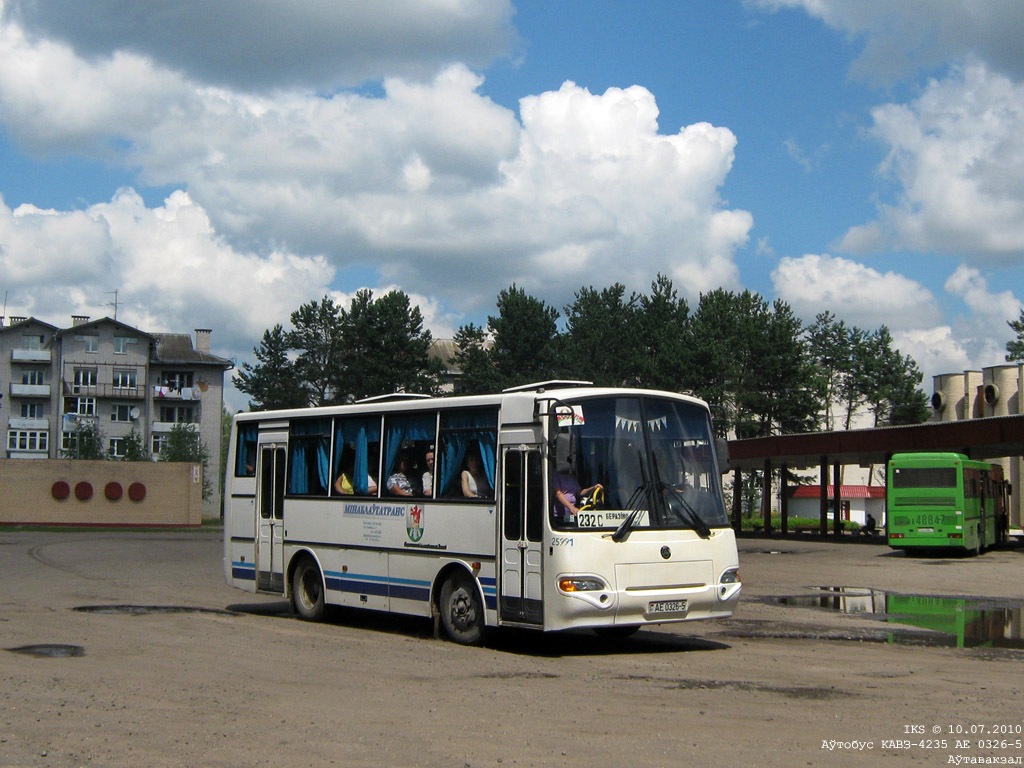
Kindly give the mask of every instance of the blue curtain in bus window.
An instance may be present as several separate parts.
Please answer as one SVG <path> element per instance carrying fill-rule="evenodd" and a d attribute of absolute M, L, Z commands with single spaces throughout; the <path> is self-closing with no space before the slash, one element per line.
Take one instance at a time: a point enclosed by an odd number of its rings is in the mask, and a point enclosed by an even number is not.
<path fill-rule="evenodd" d="M 496 453 L 496 411 L 478 412 L 446 412 L 442 414 L 441 454 L 440 459 L 441 482 L 440 487 L 443 495 L 454 495 L 458 487 L 458 479 L 461 472 L 465 467 L 465 456 L 470 447 L 476 445 L 479 450 L 483 467 L 491 487 L 494 488 Z"/>
<path fill-rule="evenodd" d="M 304 441 L 294 441 L 291 445 L 291 470 L 289 478 L 289 492 L 293 494 L 308 494 L 309 490 L 308 486 L 308 482 L 306 458 L 306 445 Z"/>
<path fill-rule="evenodd" d="M 386 422 L 387 441 L 386 466 L 387 470 L 385 474 L 389 474 L 395 470 L 395 460 L 404 440 L 414 441 L 433 440 L 434 436 L 436 423 L 434 414 L 417 414 L 413 415 L 389 417 Z"/>
<path fill-rule="evenodd" d="M 256 448 L 258 432 L 257 424 L 239 424 L 236 451 L 236 460 L 235 475 L 242 477 L 255 475 L 256 457 Z"/>
<path fill-rule="evenodd" d="M 362 418 L 346 419 L 340 422 L 337 430 L 335 452 L 338 457 L 342 456 L 345 446 L 354 447 L 354 459 L 352 484 L 355 495 L 365 495 L 369 492 L 368 479 L 370 472 L 369 444 L 379 442 L 380 436 L 380 423 L 378 418 Z M 345 468 L 339 468 L 339 473 Z M 374 466 L 373 471 L 378 469 Z"/>
<path fill-rule="evenodd" d="M 306 420 L 293 422 L 290 430 L 291 458 L 291 470 L 289 474 L 289 491 L 294 494 L 311 494 L 309 483 L 311 479 L 319 480 L 319 487 L 311 491 L 318 494 L 325 493 L 329 485 L 329 466 L 328 437 L 330 433 L 330 422 L 326 420 Z M 311 474 L 312 469 L 316 475 Z"/>

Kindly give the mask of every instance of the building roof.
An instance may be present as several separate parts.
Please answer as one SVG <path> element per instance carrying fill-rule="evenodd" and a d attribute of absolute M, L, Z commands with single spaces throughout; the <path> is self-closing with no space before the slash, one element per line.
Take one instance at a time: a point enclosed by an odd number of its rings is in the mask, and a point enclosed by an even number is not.
<path fill-rule="evenodd" d="M 0 323 L 0 333 L 15 329 L 22 329 L 31 325 L 41 326 L 55 332 L 58 328 L 46 322 L 33 317 L 26 318 L 11 318 L 11 323 L 5 326 Z"/>
<path fill-rule="evenodd" d="M 157 343 L 155 348 L 154 363 L 163 364 L 204 365 L 215 365 L 227 369 L 234 368 L 234 363 L 230 360 L 205 351 L 196 350 L 193 346 L 190 334 L 164 333 L 158 333 L 153 335 Z"/>
<path fill-rule="evenodd" d="M 849 485 L 840 485 L 840 494 L 842 499 L 881 498 L 885 498 L 885 487 L 881 486 Z M 791 498 L 811 498 L 820 499 L 821 495 L 820 485 L 814 484 L 793 487 L 789 489 Z M 829 484 L 827 488 L 827 497 L 834 498 L 834 485 Z"/>
<path fill-rule="evenodd" d="M 79 333 L 86 329 L 96 328 L 102 325 L 112 325 L 117 329 L 128 331 L 151 340 L 155 338 L 153 335 L 134 327 L 108 317 L 104 317 L 98 319 L 73 325 L 70 327 L 57 330 L 55 335 L 59 337 L 68 334 Z"/>

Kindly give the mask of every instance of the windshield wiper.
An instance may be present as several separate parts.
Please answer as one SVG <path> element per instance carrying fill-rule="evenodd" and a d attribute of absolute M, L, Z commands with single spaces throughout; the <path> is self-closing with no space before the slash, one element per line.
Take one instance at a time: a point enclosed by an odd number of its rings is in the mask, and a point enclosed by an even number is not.
<path fill-rule="evenodd" d="M 647 475 L 642 456 L 638 451 L 639 464 L 642 482 L 634 491 L 627 504 L 632 510 L 611 536 L 612 540 L 618 543 L 625 541 L 628 537 L 637 518 L 643 510 L 641 505 L 644 497 L 647 498 L 649 509 L 653 499 L 652 495 L 653 489 Z"/>
<path fill-rule="evenodd" d="M 664 503 L 665 509 L 672 512 L 683 522 L 688 522 L 700 537 L 706 539 L 711 537 L 711 530 L 700 516 L 675 488 L 661 480 L 659 467 L 656 458 L 652 455 L 652 463 L 656 478 L 657 488 L 663 493 L 667 490 L 686 515 L 681 514 L 668 503 Z"/>

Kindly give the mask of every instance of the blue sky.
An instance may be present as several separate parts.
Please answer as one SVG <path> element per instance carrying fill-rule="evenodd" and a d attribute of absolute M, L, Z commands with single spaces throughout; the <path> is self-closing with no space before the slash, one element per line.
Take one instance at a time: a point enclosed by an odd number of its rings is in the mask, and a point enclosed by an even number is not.
<path fill-rule="evenodd" d="M 107 315 L 116 288 L 120 319 L 152 332 L 212 327 L 215 352 L 243 362 L 263 333 L 302 303 L 329 294 L 344 303 L 358 288 L 402 288 L 418 302 L 437 337 L 494 312 L 495 295 L 513 281 L 560 308 L 579 286 L 620 282 L 642 291 L 663 271 L 695 306 L 700 293 L 720 286 L 787 300 L 806 321 L 825 310 L 869 331 L 885 323 L 927 376 L 1000 363 L 1024 294 L 1024 9 L 1016 0 L 851 3 L 840 0 L 665 0 L 610 1 L 381 0 L 374 2 L 226 0 L 210 5 L 168 0 L 155 7 L 124 0 L 0 0 L 0 282 L 9 316 L 31 315 L 64 326 L 72 314 Z"/>

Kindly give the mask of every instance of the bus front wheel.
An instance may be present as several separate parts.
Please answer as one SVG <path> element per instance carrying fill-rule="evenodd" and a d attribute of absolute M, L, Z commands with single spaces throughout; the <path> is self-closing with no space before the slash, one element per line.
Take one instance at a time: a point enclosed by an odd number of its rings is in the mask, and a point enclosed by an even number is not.
<path fill-rule="evenodd" d="M 484 619 L 482 606 L 474 583 L 467 575 L 456 574 L 449 577 L 442 587 L 440 595 L 440 616 L 446 632 L 450 639 L 460 644 L 475 645 L 483 641 Z"/>
<path fill-rule="evenodd" d="M 318 621 L 323 618 L 325 607 L 323 581 L 318 566 L 308 557 L 303 557 L 294 569 L 292 579 L 291 601 L 294 610 L 303 619 L 309 621 Z"/>

